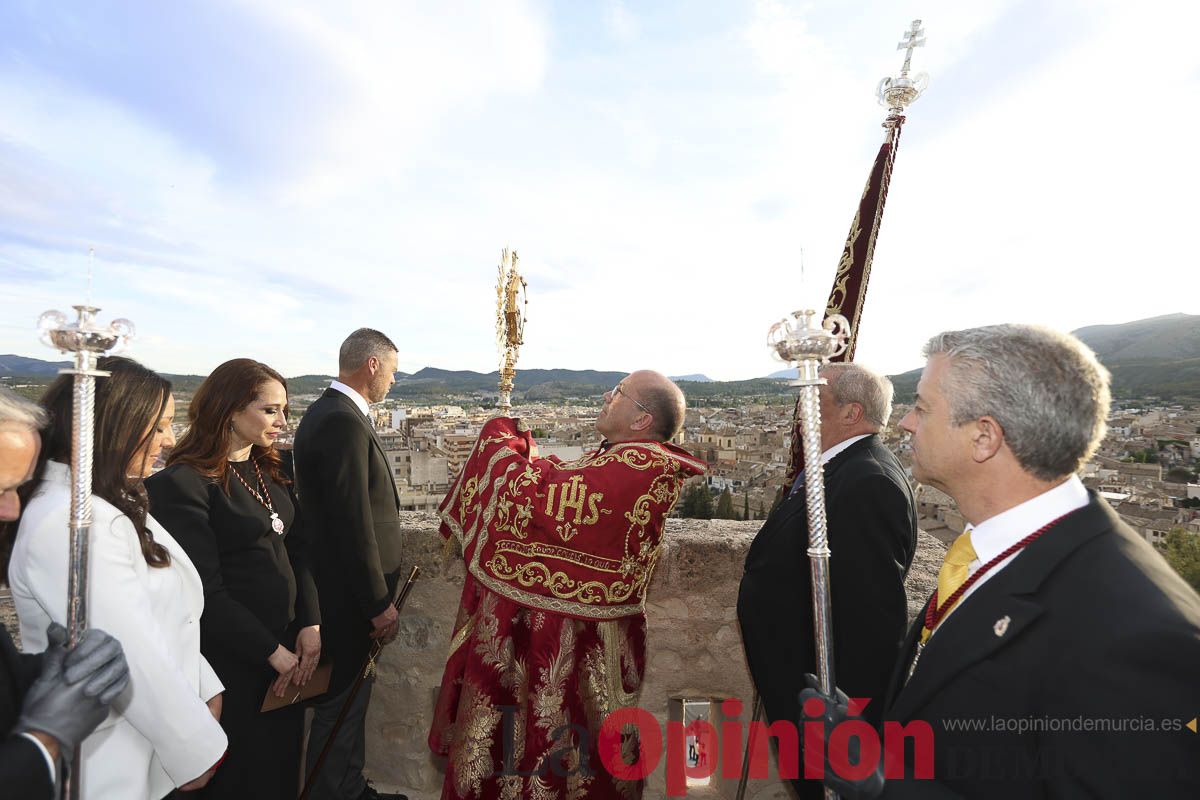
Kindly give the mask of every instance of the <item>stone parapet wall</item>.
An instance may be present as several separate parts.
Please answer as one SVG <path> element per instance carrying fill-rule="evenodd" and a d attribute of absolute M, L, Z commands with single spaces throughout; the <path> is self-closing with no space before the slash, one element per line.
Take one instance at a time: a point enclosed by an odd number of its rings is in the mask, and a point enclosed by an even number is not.
<path fill-rule="evenodd" d="M 668 720 L 670 700 L 678 698 L 738 698 L 745 701 L 747 719 L 753 690 L 745 662 L 735 612 L 737 591 L 745 554 L 761 522 L 706 521 L 669 519 L 662 554 L 647 597 L 648 639 L 647 669 L 640 704 L 663 724 Z M 368 717 L 367 772 L 381 787 L 404 787 L 414 800 L 438 798 L 445 767 L 430 755 L 426 740 L 464 577 L 461 559 L 446 556 L 433 513 L 401 513 L 409 563 L 420 565 L 423 571 L 401 618 L 397 640 L 382 653 Z M 909 615 L 914 618 L 933 588 L 946 546 L 922 532 L 908 581 Z M 738 781 L 714 778 L 711 787 L 689 789 L 688 797 L 734 798 Z M 758 800 L 789 797 L 777 780 L 752 780 L 745 797 Z M 666 796 L 662 764 L 649 780 L 645 797 L 658 798 Z M 0 589 L 0 620 L 16 634 L 16 621 L 9 597 Z"/>
<path fill-rule="evenodd" d="M 747 719 L 753 690 L 745 662 L 736 615 L 736 596 L 746 552 L 761 522 L 668 520 L 662 555 L 648 593 L 648 658 L 640 706 L 655 715 L 662 725 L 668 720 L 670 700 L 678 698 L 737 698 L 745 700 Z M 438 798 L 445 766 L 431 756 L 425 744 L 465 573 L 460 559 L 446 556 L 433 514 L 403 513 L 409 560 L 424 571 L 402 615 L 398 637 L 383 653 L 368 717 L 367 758 L 368 774 L 381 785 L 406 787 L 414 798 Z M 910 618 L 914 616 L 933 589 L 945 546 L 922 532 L 908 584 Z M 752 780 L 746 798 L 787 797 L 777 780 Z M 711 787 L 689 792 L 689 796 L 734 797 L 737 781 L 714 778 Z M 648 781 L 646 798 L 666 796 L 662 764 Z"/>

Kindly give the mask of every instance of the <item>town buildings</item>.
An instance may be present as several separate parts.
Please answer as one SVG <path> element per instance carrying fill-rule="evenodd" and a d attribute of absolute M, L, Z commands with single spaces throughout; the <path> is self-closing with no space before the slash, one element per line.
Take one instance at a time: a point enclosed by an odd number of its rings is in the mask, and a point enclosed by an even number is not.
<path fill-rule="evenodd" d="M 1094 457 L 1081 472 L 1083 482 L 1111 504 L 1121 517 L 1152 544 L 1162 544 L 1172 528 L 1200 536 L 1200 408 L 1148 399 L 1114 409 L 1106 437 Z M 709 464 L 708 474 L 691 479 L 690 485 L 702 485 L 715 496 L 728 489 L 736 515 L 763 520 L 781 496 L 791 450 L 791 405 L 748 404 L 743 406 L 690 408 L 676 442 Z M 441 404 L 424 406 L 388 401 L 374 408 L 374 421 L 400 493 L 402 510 L 434 512 L 470 453 L 481 426 L 495 413 L 495 409 Z M 571 462 L 600 444 L 594 427 L 598 403 L 520 405 L 512 411 L 530 428 L 542 454 Z M 914 485 L 922 529 L 948 544 L 962 532 L 965 522 L 951 499 L 932 487 Z M 899 404 L 883 437 L 904 466 L 911 468 L 911 454 L 906 435 L 895 424 L 909 409 Z M 302 409 L 311 398 L 297 397 L 292 405 Z"/>

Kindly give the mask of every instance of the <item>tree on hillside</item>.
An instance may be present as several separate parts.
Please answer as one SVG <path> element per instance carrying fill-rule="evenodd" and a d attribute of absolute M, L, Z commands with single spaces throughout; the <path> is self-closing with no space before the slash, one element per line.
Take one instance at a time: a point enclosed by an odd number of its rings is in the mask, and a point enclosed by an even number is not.
<path fill-rule="evenodd" d="M 710 492 L 704 483 L 697 483 L 685 489 L 680 506 L 680 516 L 685 518 L 702 519 L 711 519 L 713 515 L 713 506 Z"/>
<path fill-rule="evenodd" d="M 737 518 L 733 506 L 732 494 L 727 486 L 720 494 L 716 507 L 714 518 L 730 520 Z"/>
<path fill-rule="evenodd" d="M 1161 552 L 1166 560 L 1187 583 L 1200 593 L 1200 536 L 1188 532 L 1182 528 L 1172 528 L 1167 534 L 1165 542 L 1161 547 Z"/>
<path fill-rule="evenodd" d="M 1168 482 L 1179 483 L 1191 483 L 1196 477 L 1192 471 L 1184 467 L 1177 466 L 1170 468 L 1164 476 L 1164 480 Z"/>
<path fill-rule="evenodd" d="M 694 487 L 690 486 L 685 486 L 679 501 L 676 507 L 678 514 L 683 518 L 692 518 L 694 510 Z"/>
<path fill-rule="evenodd" d="M 742 514 L 741 519 L 745 521 L 751 519 L 749 505 L 748 492 L 743 495 L 744 500 Z"/>
<path fill-rule="evenodd" d="M 21 397 L 34 402 L 39 402 L 47 387 L 46 385 L 26 385 L 8 386 L 6 383 L 5 386 Z"/>
<path fill-rule="evenodd" d="M 697 485 L 693 488 L 695 493 L 693 511 L 693 518 L 702 519 L 712 519 L 713 515 L 713 508 L 712 497 L 707 485 L 702 483 Z"/>

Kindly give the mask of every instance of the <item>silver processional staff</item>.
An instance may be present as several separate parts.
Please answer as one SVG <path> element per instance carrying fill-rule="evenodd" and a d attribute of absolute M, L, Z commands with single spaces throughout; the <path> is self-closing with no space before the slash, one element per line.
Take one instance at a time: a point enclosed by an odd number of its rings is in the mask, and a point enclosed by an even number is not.
<path fill-rule="evenodd" d="M 77 319 L 69 324 L 65 315 L 58 311 L 47 311 L 37 320 L 43 343 L 60 351 L 74 355 L 74 366 L 59 373 L 74 375 L 71 462 L 71 501 L 68 528 L 70 536 L 67 613 L 68 647 L 74 647 L 87 627 L 88 549 L 92 516 L 92 468 L 93 460 L 95 379 L 109 375 L 96 367 L 99 358 L 109 352 L 123 347 L 134 335 L 134 326 L 129 320 L 119 319 L 104 327 L 94 320 L 99 309 L 90 305 L 76 305 Z M 69 774 L 63 782 L 63 794 L 71 800 L 78 800 L 80 780 L 80 751 L 77 747 Z"/>
<path fill-rule="evenodd" d="M 826 317 L 820 325 L 815 324 L 816 311 L 811 310 L 795 311 L 790 319 L 784 319 L 772 326 L 768 334 L 768 343 L 780 360 L 797 365 L 798 377 L 790 383 L 799 387 L 799 402 L 804 464 L 803 478 L 807 510 L 810 567 L 817 669 L 821 690 L 830 696 L 834 691 L 832 616 L 829 576 L 829 550 L 822 463 L 819 386 L 827 382 L 818 374 L 821 367 L 846 349 L 851 331 L 845 317 L 835 314 Z M 837 797 L 828 787 L 825 792 L 827 798 Z"/>

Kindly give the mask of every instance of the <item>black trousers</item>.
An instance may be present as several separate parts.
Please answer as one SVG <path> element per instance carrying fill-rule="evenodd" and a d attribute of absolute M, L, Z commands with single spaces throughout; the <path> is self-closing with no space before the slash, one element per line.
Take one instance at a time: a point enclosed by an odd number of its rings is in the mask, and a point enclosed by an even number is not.
<path fill-rule="evenodd" d="M 363 681 L 331 746 L 310 793 L 311 800 L 357 800 L 366 788 L 366 781 L 363 772 L 365 761 L 365 721 L 374 679 L 373 675 Z M 306 754 L 306 776 L 311 774 L 336 721 L 352 690 L 352 684 L 335 696 L 313 705 L 314 712 Z"/>
<path fill-rule="evenodd" d="M 295 705 L 264 713 L 259 712 L 265 693 L 278 674 L 265 663 L 260 668 L 211 656 L 209 660 L 225 688 L 220 722 L 229 739 L 229 749 L 225 759 L 208 785 L 197 792 L 182 794 L 180 798 L 214 800 L 295 800 L 299 793 L 300 750 L 303 732 L 303 707 Z"/>

